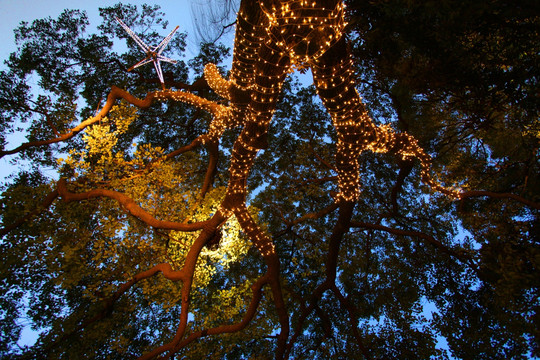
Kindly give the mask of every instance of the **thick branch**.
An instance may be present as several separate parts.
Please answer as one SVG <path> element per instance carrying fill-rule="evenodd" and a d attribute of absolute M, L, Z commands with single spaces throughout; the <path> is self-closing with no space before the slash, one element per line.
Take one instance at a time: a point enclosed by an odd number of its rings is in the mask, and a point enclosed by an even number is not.
<path fill-rule="evenodd" d="M 343 237 L 348 231 L 351 225 L 351 219 L 354 206 L 354 203 L 348 202 L 340 204 L 339 217 L 329 240 L 329 250 L 326 265 L 326 269 L 327 281 L 331 284 L 335 284 L 337 269 L 337 265 L 340 247 Z"/>
<path fill-rule="evenodd" d="M 289 318 L 282 292 L 280 280 L 280 262 L 273 243 L 271 239 L 263 233 L 259 226 L 255 222 L 248 212 L 245 205 L 235 208 L 235 214 L 242 229 L 259 250 L 264 259 L 267 266 L 267 270 L 266 275 L 272 291 L 274 303 L 281 327 L 281 331 L 278 337 L 278 344 L 275 355 L 276 359 L 284 359 L 286 343 L 289 335 Z"/>
<path fill-rule="evenodd" d="M 89 126 L 102 120 L 108 113 L 118 98 L 124 99 L 130 103 L 140 108 L 146 108 L 151 105 L 155 97 L 155 92 L 148 93 L 144 99 L 139 99 L 133 96 L 126 91 L 114 86 L 112 86 L 106 102 L 102 109 L 96 116 L 89 118 L 67 132 L 55 138 L 49 139 L 47 140 L 35 141 L 24 143 L 12 150 L 0 151 L 0 158 L 6 155 L 14 154 L 29 148 L 48 145 L 68 140 Z"/>
<path fill-rule="evenodd" d="M 68 202 L 86 200 L 93 198 L 105 197 L 113 199 L 119 202 L 125 210 L 138 219 L 155 228 L 182 231 L 196 231 L 202 229 L 209 225 L 209 220 L 205 221 L 188 224 L 156 219 L 138 205 L 137 205 L 133 199 L 126 195 L 116 191 L 105 189 L 95 189 L 81 193 L 73 193 L 68 190 L 66 180 L 62 178 L 58 182 L 58 192 L 64 201 Z"/>

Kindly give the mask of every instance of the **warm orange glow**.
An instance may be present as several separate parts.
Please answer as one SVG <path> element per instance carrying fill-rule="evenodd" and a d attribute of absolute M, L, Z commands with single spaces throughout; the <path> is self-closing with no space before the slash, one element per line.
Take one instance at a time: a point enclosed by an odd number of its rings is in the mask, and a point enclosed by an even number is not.
<path fill-rule="evenodd" d="M 233 100 L 232 91 L 239 91 L 249 94 L 249 103 L 230 102 L 230 107 L 217 113 L 209 129 L 209 136 L 214 139 L 219 137 L 225 129 L 244 125 L 244 130 L 233 149 L 230 170 L 231 180 L 228 191 L 232 196 L 245 194 L 245 182 L 255 156 L 260 147 L 258 140 L 264 137 L 272 116 L 285 77 L 294 67 L 307 66 L 312 68 L 315 84 L 318 91 L 338 90 L 333 97 L 321 96 L 330 114 L 338 135 L 336 164 L 339 190 L 336 201 L 356 201 L 360 192 L 359 165 L 357 160 L 362 151 L 368 150 L 381 153 L 395 151 L 403 158 L 419 158 L 422 169 L 422 180 L 432 188 L 453 197 L 458 197 L 458 191 L 446 189 L 429 175 L 430 159 L 418 145 L 413 137 L 405 133 L 398 134 L 388 125 L 377 126 L 373 123 L 360 96 L 355 87 L 354 65 L 348 53 L 343 55 L 337 65 L 330 65 L 318 60 L 341 39 L 345 24 L 343 3 L 338 1 L 335 7 L 329 9 L 322 6 L 320 1 L 289 0 L 271 4 L 260 3 L 264 16 L 260 16 L 257 24 L 242 10 L 238 13 L 238 28 L 236 33 L 234 61 L 229 80 L 224 79 L 213 64 L 208 64 L 205 69 L 205 77 L 210 87 L 218 94 L 228 100 Z"/>
<path fill-rule="evenodd" d="M 354 65 L 349 53 L 345 50 L 332 64 L 323 56 L 340 42 L 345 25 L 343 3 L 339 2 L 331 10 L 320 6 L 321 1 L 292 0 L 279 2 L 280 6 L 261 4 L 262 15 L 247 14 L 239 10 L 233 62 L 229 80 L 223 78 L 214 64 L 207 64 L 204 71 L 207 84 L 219 95 L 230 102 L 227 107 L 186 92 L 166 90 L 158 93 L 158 98 L 187 102 L 210 112 L 214 115 L 207 134 L 207 140 L 217 142 L 225 130 L 240 126 L 244 127 L 231 152 L 230 179 L 227 191 L 227 198 L 220 211 L 227 214 L 235 214 L 243 229 L 264 256 L 275 252 L 273 243 L 259 228 L 248 213 L 245 202 L 246 194 L 246 180 L 257 153 L 265 144 L 266 135 L 285 77 L 296 67 L 308 66 L 312 69 L 315 86 L 329 113 L 338 135 L 336 159 L 339 192 L 335 198 L 336 202 L 355 202 L 360 194 L 359 154 L 367 150 L 379 153 L 392 151 L 403 159 L 416 158 L 420 160 L 422 181 L 434 189 L 456 198 L 460 197 L 458 191 L 445 188 L 430 176 L 430 158 L 419 146 L 413 137 L 405 133 L 396 133 L 390 125 L 375 126 L 356 88 Z"/>

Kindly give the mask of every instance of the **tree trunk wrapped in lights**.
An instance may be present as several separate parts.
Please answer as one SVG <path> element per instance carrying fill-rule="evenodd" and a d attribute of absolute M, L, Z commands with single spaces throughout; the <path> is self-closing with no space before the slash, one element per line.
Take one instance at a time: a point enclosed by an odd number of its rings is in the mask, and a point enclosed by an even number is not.
<path fill-rule="evenodd" d="M 347 276 L 339 265 L 345 256 L 366 257 L 365 266 L 380 266 L 369 262 L 373 230 L 409 238 L 435 249 L 480 278 L 487 278 L 493 274 L 478 266 L 478 259 L 468 253 L 455 250 L 433 236 L 416 230 L 387 226 L 385 219 L 395 215 L 398 222 L 396 194 L 415 164 L 419 164 L 418 178 L 435 193 L 442 193 L 447 202 L 482 196 L 514 200 L 537 210 L 539 205 L 516 194 L 481 191 L 464 191 L 442 185 L 432 176 L 431 159 L 411 133 L 398 131 L 390 124 L 376 124 L 357 89 L 358 82 L 351 50 L 346 38 L 346 9 L 342 1 L 330 0 L 268 0 L 257 2 L 242 0 L 237 16 L 232 67 L 228 77 L 224 78 L 215 64 L 209 62 L 204 69 L 204 81 L 215 94 L 195 94 L 196 86 L 184 86 L 182 91 L 166 87 L 170 82 L 158 61 L 174 62 L 161 54 L 176 29 L 153 50 L 119 19 L 120 24 L 146 53 L 147 57 L 129 70 L 153 61 L 163 89 L 147 93 L 143 100 L 113 85 L 103 107 L 81 124 L 48 139 L 28 142 L 12 150 L 1 150 L 1 157 L 34 148 L 64 142 L 86 129 L 86 151 L 74 149 L 65 161 L 68 166 L 78 157 L 97 166 L 99 171 L 81 166 L 86 173 L 75 181 L 58 180 L 39 208 L 28 211 L 12 225 L 3 227 L 1 234 L 7 234 L 61 198 L 66 205 L 98 199 L 112 200 L 123 212 L 136 219 L 166 240 L 164 261 L 143 269 L 138 264 L 110 282 L 118 286 L 103 297 L 98 314 L 70 325 L 72 329 L 42 347 L 48 350 L 106 319 L 135 286 L 160 274 L 171 284 L 182 284 L 174 290 L 181 304 L 175 328 L 162 337 L 167 341 L 141 355 L 140 359 L 169 358 L 204 337 L 240 332 L 256 319 L 262 302 L 272 303 L 274 326 L 266 335 L 274 341 L 275 359 L 293 357 L 295 346 L 305 335 L 307 325 L 313 317 L 320 320 L 324 340 L 335 339 L 329 315 L 320 308 L 331 296 L 347 316 L 351 342 L 361 358 L 375 358 L 373 346 L 360 325 L 362 310 L 352 294 L 362 293 L 369 298 L 368 278 L 353 279 L 364 286 L 350 291 Z M 326 239 L 317 249 L 324 249 L 320 277 L 306 296 L 283 279 L 283 266 L 293 273 L 296 265 L 293 254 L 289 264 L 285 264 L 276 240 L 281 234 L 269 234 L 257 219 L 256 211 L 248 207 L 248 178 L 253 171 L 257 156 L 270 147 L 269 132 L 288 74 L 295 70 L 311 68 L 315 90 L 330 117 L 336 135 L 334 165 L 325 163 L 337 176 L 305 181 L 324 182 L 337 180 L 337 190 L 327 206 L 291 220 L 280 214 L 287 231 L 297 224 L 314 219 L 320 219 L 337 210 L 333 224 L 326 228 Z M 106 148 L 106 129 L 122 134 L 134 120 L 124 106 L 128 102 L 141 110 L 158 104 L 185 103 L 211 114 L 206 132 L 169 154 L 159 148 L 137 149 L 126 162 L 117 154 L 96 158 L 92 146 Z M 189 316 L 198 317 L 192 303 L 194 298 L 213 297 L 196 287 L 207 282 L 210 274 L 225 270 L 236 254 L 232 252 L 222 256 L 220 266 L 211 267 L 207 261 L 224 247 L 240 246 L 227 242 L 237 227 L 243 233 L 264 261 L 264 273 L 242 290 L 245 305 L 240 319 L 233 323 L 227 321 L 191 328 Z M 381 211 L 374 222 L 354 219 L 355 205 L 361 201 L 362 165 L 359 159 L 367 153 L 380 153 L 399 164 L 399 175 L 392 197 L 393 215 Z M 169 207 L 158 214 L 144 208 L 159 195 L 129 189 L 126 184 L 137 184 L 138 177 L 155 171 L 155 183 L 174 179 L 167 189 L 181 187 L 175 201 L 187 210 L 181 214 L 170 213 L 172 220 L 161 220 Z M 190 167 L 166 167 L 159 173 L 159 165 L 198 147 L 206 147 L 209 160 L 204 172 L 203 183 L 196 195 L 180 186 L 180 174 Z M 239 132 L 229 153 L 228 179 L 220 198 L 213 187 L 217 170 L 220 142 L 231 131 Z M 348 250 L 344 245 L 352 228 L 370 231 L 363 253 L 342 254 Z M 136 225 L 107 229 L 112 240 Z M 295 301 L 300 303 L 293 319 L 289 306 Z M 116 117 L 123 118 L 112 128 L 106 124 Z M 102 213 L 107 215 L 112 203 L 104 202 Z M 383 310 L 368 316 L 374 316 L 384 320 Z M 223 299 L 231 300 L 229 294 L 220 288 Z M 269 287 L 272 294 L 264 296 L 264 287 Z M 249 251 L 242 247 L 242 256 Z M 194 234 L 187 242 L 186 235 Z M 121 99 L 124 105 L 115 105 Z"/>

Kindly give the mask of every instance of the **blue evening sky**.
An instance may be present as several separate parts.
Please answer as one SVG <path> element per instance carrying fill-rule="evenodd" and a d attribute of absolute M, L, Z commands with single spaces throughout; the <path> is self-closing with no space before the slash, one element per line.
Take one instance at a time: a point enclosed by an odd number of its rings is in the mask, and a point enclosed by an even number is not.
<path fill-rule="evenodd" d="M 7 58 L 10 53 L 16 49 L 14 42 L 13 30 L 22 21 L 30 22 L 36 19 L 47 17 L 57 18 L 60 13 L 65 9 L 76 9 L 85 10 L 89 17 L 91 28 L 101 23 L 101 19 L 99 15 L 99 8 L 104 7 L 111 6 L 119 2 L 127 3 L 140 6 L 145 3 L 159 5 L 169 21 L 170 31 L 177 25 L 180 25 L 180 31 L 189 33 L 188 43 L 190 50 L 196 52 L 196 38 L 193 29 L 192 15 L 191 6 L 198 0 L 171 0 L 167 1 L 159 0 L 133 0 L 128 2 L 111 0 L 0 0 L 0 31 L 2 40 L 0 43 L 0 58 L 2 61 Z M 163 31 L 163 36 L 167 35 L 167 31 Z"/>
<path fill-rule="evenodd" d="M 1 35 L 0 50 L 0 67 L 3 67 L 3 63 L 10 53 L 16 50 L 13 31 L 23 20 L 30 23 L 34 20 L 49 17 L 55 19 L 66 9 L 76 9 L 85 10 L 89 18 L 90 23 L 89 32 L 102 22 L 98 12 L 100 7 L 111 6 L 121 1 L 107 0 L 0 0 L 0 31 Z M 197 38 L 193 30 L 191 5 L 194 0 L 175 0 L 171 1 L 155 0 L 135 0 L 126 2 L 140 7 L 144 3 L 160 5 L 162 11 L 166 14 L 166 18 L 169 22 L 168 29 L 158 31 L 165 36 L 177 25 L 181 26 L 179 31 L 188 33 L 188 47 L 187 58 L 191 57 L 197 50 Z M 10 155 L 0 160 L 0 183 L 7 176 L 16 170 L 16 166 L 9 163 Z M 36 338 L 36 333 L 27 327 L 23 331 L 23 337 L 20 344 L 32 344 Z M 24 141 L 24 136 L 15 137 L 12 146 Z"/>
<path fill-rule="evenodd" d="M 101 24 L 101 19 L 98 8 L 112 6 L 120 2 L 135 5 L 139 8 L 142 4 L 159 5 L 169 23 L 167 29 L 159 29 L 158 32 L 165 36 L 177 25 L 181 26 L 179 31 L 188 33 L 186 56 L 188 60 L 197 54 L 199 41 L 194 29 L 192 8 L 192 4 L 204 4 L 206 0 L 134 0 L 130 1 L 108 0 L 0 0 L 0 39 L 0 68 L 4 68 L 4 61 L 16 48 L 13 31 L 23 21 L 30 23 L 34 20 L 49 17 L 56 19 L 66 9 L 77 9 L 86 11 L 90 24 L 87 30 L 90 33 L 94 32 L 97 25 Z M 13 157 L 7 156 L 0 160 L 0 182 L 17 169 L 8 161 Z M 9 138 L 8 150 L 25 141 L 23 133 L 14 135 Z M 232 47 L 232 37 L 226 45 Z"/>

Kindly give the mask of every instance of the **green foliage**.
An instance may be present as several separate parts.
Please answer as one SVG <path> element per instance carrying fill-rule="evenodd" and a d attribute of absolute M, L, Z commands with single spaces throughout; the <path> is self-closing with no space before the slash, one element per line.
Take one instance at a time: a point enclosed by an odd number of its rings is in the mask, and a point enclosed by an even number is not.
<path fill-rule="evenodd" d="M 169 322 L 178 316 L 181 285 L 172 284 L 163 278 L 151 278 L 127 297 L 120 299 L 113 314 L 79 332 L 75 331 L 85 320 L 101 312 L 104 300 L 116 291 L 117 286 L 142 270 L 162 262 L 170 262 L 179 267 L 183 263 L 186 250 L 199 233 L 183 234 L 171 231 L 154 231 L 128 215 L 111 199 L 74 203 L 56 202 L 2 239 L 2 310 L 0 355 L 15 355 L 21 329 L 28 324 L 41 335 L 33 349 L 22 349 L 30 353 L 44 352 L 55 358 L 78 358 L 83 354 L 97 358 L 121 358 L 140 353 L 156 342 L 169 337 L 173 328 Z M 143 6 L 140 15 L 135 6 L 117 6 L 100 10 L 105 21 L 100 27 L 101 35 L 89 35 L 84 31 L 88 23 L 85 14 L 78 11 L 65 11 L 58 20 L 46 19 L 22 25 L 16 32 L 19 50 L 11 56 L 2 75 L 1 109 L 5 135 L 26 123 L 28 141 L 48 139 L 68 130 L 94 111 L 99 99 L 105 96 L 111 84 L 133 86 L 128 90 L 135 95 L 143 93 L 153 84 L 135 80 L 151 72 L 147 68 L 131 77 L 124 69 L 140 57 L 135 44 L 128 41 L 128 53 L 120 55 L 112 51 L 112 35 L 126 37 L 113 18 L 120 15 L 132 27 L 155 28 L 153 23 L 165 26 L 157 7 Z M 113 107 L 106 118 L 86 129 L 77 141 L 56 148 L 62 152 L 56 156 L 49 150 L 32 149 L 23 154 L 27 160 L 55 168 L 71 183 L 70 191 L 83 192 L 97 187 L 116 191 L 126 195 L 158 219 L 196 221 L 215 211 L 224 193 L 224 186 L 217 186 L 201 200 L 197 190 L 205 170 L 200 165 L 202 154 L 188 153 L 179 160 L 166 160 L 165 153 L 207 125 L 191 121 L 193 110 L 180 104 L 140 111 L 124 102 Z M 54 187 L 54 182 L 37 171 L 33 173 L 22 172 L 6 183 L 2 197 L 2 222 L 8 224 L 33 211 Z M 212 287 L 216 271 L 227 271 L 231 264 L 242 261 L 250 245 L 239 233 L 237 222 L 229 221 L 222 228 L 222 240 L 220 249 L 204 250 L 197 270 L 196 289 Z M 29 87 L 21 86 L 30 75 L 37 76 L 40 96 L 34 97 Z M 173 81 L 186 81 L 188 70 L 181 61 L 176 67 Z M 246 291 L 246 284 L 222 291 L 224 300 Z M 173 39 L 169 48 L 181 54 L 184 49 L 184 34 Z M 158 33 L 152 30 L 140 36 L 151 43 L 160 40 Z M 51 346 L 62 341 L 68 335 L 70 348 Z M 241 310 L 242 302 L 232 303 L 230 315 Z M 170 124 L 169 129 L 150 125 L 161 120 L 161 125 Z M 207 52 L 226 52 L 206 45 Z M 194 303 L 205 303 L 194 295 Z M 156 331 L 165 327 L 171 331 Z"/>
<path fill-rule="evenodd" d="M 513 200 L 482 196 L 453 201 L 420 185 L 419 165 L 384 154 L 363 153 L 360 157 L 362 193 L 353 213 L 353 223 L 342 241 L 338 259 L 336 289 L 326 289 L 313 304 L 311 300 L 326 276 L 329 244 L 338 216 L 332 195 L 338 190 L 333 167 L 336 135 L 327 114 L 312 88 L 291 78 L 286 81 L 268 136 L 268 148 L 259 153 L 248 179 L 250 213 L 273 239 L 280 262 L 281 277 L 291 328 L 290 358 L 304 359 L 358 359 L 366 348 L 373 359 L 520 359 L 540 355 L 539 311 L 540 225 L 537 208 Z M 229 163 L 220 160 L 213 185 L 204 198 L 199 191 L 206 172 L 207 153 L 197 150 L 174 157 L 166 156 L 206 131 L 210 116 L 179 102 L 161 102 L 143 110 L 118 101 L 106 117 L 66 143 L 23 150 L 12 161 L 25 160 L 38 171 L 21 170 L 5 181 L 0 199 L 0 214 L 4 228 L 30 216 L 0 239 L 0 356 L 8 358 L 109 359 L 134 358 L 169 341 L 175 334 L 181 309 L 182 284 L 158 275 L 139 282 L 107 309 L 107 299 L 134 276 L 164 261 L 179 271 L 201 231 L 187 232 L 157 229 L 130 215 L 118 201 L 104 197 L 68 202 L 59 199 L 41 209 L 45 197 L 57 189 L 58 175 L 67 180 L 68 190 L 76 194 L 101 189 L 124 194 L 154 218 L 188 224 L 203 221 L 215 214 L 224 195 Z M 538 19 L 532 2 L 408 1 L 348 1 L 348 33 L 359 78 L 358 86 L 375 121 L 412 134 L 433 158 L 433 170 L 446 185 L 459 184 L 463 189 L 515 194 L 538 204 L 540 200 L 539 156 Z M 52 139 L 94 115 L 114 84 L 141 98 L 159 87 L 151 66 L 124 71 L 140 59 L 139 49 L 113 19 L 118 15 L 148 43 L 158 43 L 168 25 L 156 6 L 117 5 L 99 10 L 103 18 L 97 34 L 87 34 L 88 19 L 82 11 L 66 11 L 58 18 L 24 23 L 15 31 L 19 47 L 0 73 L 0 150 L 5 150 L 9 136 L 22 131 L 29 141 Z M 190 299 L 188 333 L 241 322 L 253 296 L 253 285 L 265 271 L 265 263 L 233 217 L 223 224 L 199 254 Z M 274 354 L 279 323 L 271 293 L 266 287 L 258 311 L 248 326 L 240 332 L 202 337 L 178 352 L 179 359 L 264 359 Z M 164 65 L 165 79 L 171 87 L 200 80 L 205 63 L 220 63 L 229 53 L 222 45 L 202 44 L 200 54 L 190 61 Z M 35 346 L 17 348 L 22 329 L 28 326 L 41 334 Z M 180 34 L 167 49 L 173 59 L 184 55 L 185 38 Z M 226 132 L 220 145 L 220 159 L 226 159 L 237 131 Z M 116 51 L 118 40 L 128 48 L 123 54 Z M 216 100 L 206 88 L 197 95 Z M 441 336 L 447 341 L 448 350 L 437 344 Z"/>

